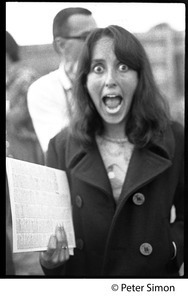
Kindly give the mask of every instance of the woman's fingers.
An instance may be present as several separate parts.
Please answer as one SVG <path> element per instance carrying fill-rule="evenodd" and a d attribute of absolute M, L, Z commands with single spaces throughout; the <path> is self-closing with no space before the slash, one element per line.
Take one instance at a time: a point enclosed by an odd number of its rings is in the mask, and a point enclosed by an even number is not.
<path fill-rule="evenodd" d="M 40 261 L 43 266 L 47 268 L 49 268 L 54 267 L 52 266 L 53 262 L 52 258 L 56 250 L 57 246 L 57 241 L 56 236 L 51 235 L 48 244 L 47 251 L 41 252 L 40 255 Z"/>
<path fill-rule="evenodd" d="M 52 235 L 49 240 L 48 246 L 47 249 L 47 253 L 49 256 L 53 254 L 57 247 L 57 241 L 56 236 Z"/>
<path fill-rule="evenodd" d="M 40 258 L 41 263 L 44 267 L 49 268 L 53 268 L 58 266 L 65 262 L 65 261 L 69 259 L 69 253 L 67 240 L 65 231 L 63 227 L 61 226 L 57 226 L 55 232 L 55 236 L 51 236 L 48 244 L 47 251 L 41 253 Z"/>
<path fill-rule="evenodd" d="M 57 251 L 58 257 L 60 262 L 63 262 L 69 259 L 69 253 L 67 240 L 65 231 L 63 226 L 59 226 L 61 227 L 57 227 L 56 230 L 57 245 L 58 253 Z"/>
<path fill-rule="evenodd" d="M 67 241 L 65 232 L 63 226 L 57 226 L 56 229 L 55 233 L 57 240 L 57 249 L 61 249 L 62 247 L 67 246 Z"/>

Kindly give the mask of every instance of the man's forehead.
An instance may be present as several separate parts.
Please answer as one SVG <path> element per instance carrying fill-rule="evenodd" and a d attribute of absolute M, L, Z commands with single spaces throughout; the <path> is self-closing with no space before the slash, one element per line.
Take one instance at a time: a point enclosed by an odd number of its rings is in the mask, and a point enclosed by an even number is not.
<path fill-rule="evenodd" d="M 71 16 L 70 16 L 68 20 L 67 24 L 69 28 L 69 35 L 75 36 L 79 35 L 84 32 L 86 31 L 90 31 L 97 27 L 96 23 L 94 19 L 91 15 L 76 14 Z"/>

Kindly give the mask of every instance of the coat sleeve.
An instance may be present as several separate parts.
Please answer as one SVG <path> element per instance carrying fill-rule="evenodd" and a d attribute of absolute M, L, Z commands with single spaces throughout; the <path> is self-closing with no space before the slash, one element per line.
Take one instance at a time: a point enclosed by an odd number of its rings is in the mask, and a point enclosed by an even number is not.
<path fill-rule="evenodd" d="M 47 153 L 46 160 L 46 164 L 48 167 L 57 168 L 58 168 L 58 157 L 57 152 L 55 146 L 55 140 L 53 139 L 51 140 L 50 140 Z"/>
<path fill-rule="evenodd" d="M 62 170 L 66 170 L 66 160 L 65 156 L 67 141 L 67 132 L 66 128 L 63 130 L 53 138 L 50 141 L 48 146 L 48 150 L 46 156 L 46 165 L 50 167 Z"/>
<path fill-rule="evenodd" d="M 175 135 L 176 145 L 176 155 L 179 159 L 178 158 L 179 170 L 179 177 L 178 184 L 176 189 L 174 198 L 175 214 L 176 216 L 174 222 L 171 223 L 171 231 L 172 239 L 175 243 L 176 247 L 176 255 L 174 259 L 179 269 L 184 261 L 184 142 L 183 129 L 179 126 L 181 125 L 176 125 Z"/>
<path fill-rule="evenodd" d="M 177 251 L 175 259 L 177 264 L 178 268 L 180 268 L 184 260 L 184 182 L 183 161 L 182 164 L 181 173 L 178 186 L 176 190 L 174 201 L 174 204 L 176 212 L 176 216 L 175 220 L 171 225 L 171 230 L 172 238 L 176 245 L 176 251 Z"/>

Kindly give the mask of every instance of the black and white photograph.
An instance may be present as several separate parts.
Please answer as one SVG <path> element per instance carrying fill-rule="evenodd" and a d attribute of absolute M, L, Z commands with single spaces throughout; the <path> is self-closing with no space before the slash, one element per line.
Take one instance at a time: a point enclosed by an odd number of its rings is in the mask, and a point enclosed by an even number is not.
<path fill-rule="evenodd" d="M 36 279 L 36 285 L 43 289 L 42 297 L 50 300 L 53 294 L 48 283 L 53 282 L 54 297 L 59 297 L 60 288 L 71 298 L 77 296 L 78 291 L 83 290 L 82 299 L 93 299 L 106 295 L 108 299 L 142 296 L 147 297 L 179 297 L 185 289 L 186 272 L 185 257 L 184 200 L 185 73 L 186 8 L 184 3 L 178 2 L 155 3 L 125 2 L 5 2 L 6 40 L 6 123 L 6 222 L 5 269 L 3 278 L 11 281 L 17 291 L 24 280 L 29 289 L 30 280 Z M 5 279 L 3 285 L 8 289 L 8 283 Z M 35 296 L 35 288 L 30 294 Z M 13 288 L 11 300 L 15 292 Z M 89 292 L 85 289 L 88 284 Z"/>

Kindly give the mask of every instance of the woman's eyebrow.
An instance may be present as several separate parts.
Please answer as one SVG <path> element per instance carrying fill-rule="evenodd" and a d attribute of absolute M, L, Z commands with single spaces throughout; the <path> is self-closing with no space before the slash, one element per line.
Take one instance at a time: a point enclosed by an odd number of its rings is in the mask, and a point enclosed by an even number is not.
<path fill-rule="evenodd" d="M 97 59 L 93 58 L 91 61 L 91 63 L 95 62 L 93 63 L 105 61 L 105 59 L 100 58 L 102 59 L 98 58 L 95 58 Z"/>

